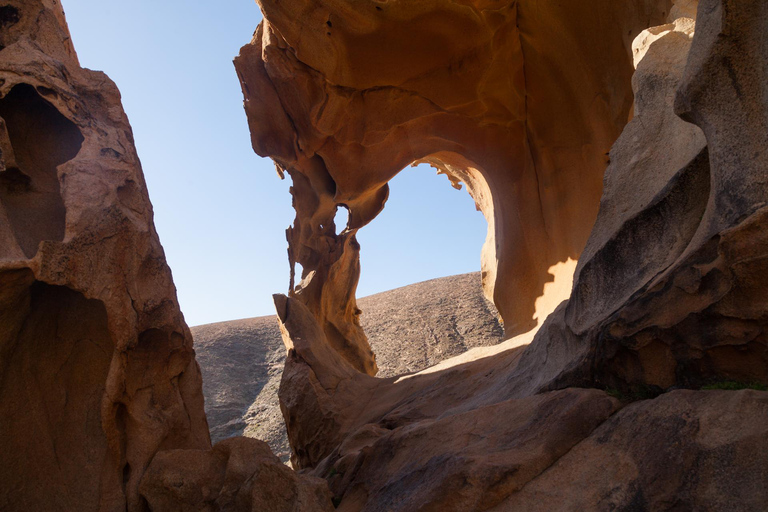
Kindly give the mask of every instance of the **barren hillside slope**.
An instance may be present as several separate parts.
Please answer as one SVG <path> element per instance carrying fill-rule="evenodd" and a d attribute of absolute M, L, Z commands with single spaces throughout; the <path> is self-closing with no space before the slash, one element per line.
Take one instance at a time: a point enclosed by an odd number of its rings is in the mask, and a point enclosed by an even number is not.
<path fill-rule="evenodd" d="M 493 345 L 503 340 L 503 330 L 498 320 L 495 308 L 483 297 L 479 272 L 430 280 L 360 299 L 359 306 L 363 310 L 362 322 L 376 356 L 382 377 L 418 371 L 477 346 Z M 203 373 L 206 410 L 213 442 L 236 435 L 245 435 L 267 441 L 278 456 L 287 461 L 289 450 L 278 402 L 277 392 L 282 373 L 285 352 L 275 315 L 192 327 L 198 361 Z"/>

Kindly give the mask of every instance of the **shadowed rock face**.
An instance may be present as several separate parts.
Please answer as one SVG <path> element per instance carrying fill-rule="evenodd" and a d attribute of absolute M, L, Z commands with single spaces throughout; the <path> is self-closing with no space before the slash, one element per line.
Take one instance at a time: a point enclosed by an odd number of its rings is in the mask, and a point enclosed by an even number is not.
<path fill-rule="evenodd" d="M 178 306 L 171 276 L 153 225 L 152 212 L 130 128 L 116 87 L 104 74 L 79 67 L 58 1 L 12 0 L 0 6 L 0 418 L 0 508 L 10 510 L 144 510 L 137 485 L 157 450 L 176 448 L 209 448 L 210 442 L 203 407 L 200 375 L 194 356 L 191 337 Z"/>
<path fill-rule="evenodd" d="M 239 436 L 219 443 L 211 450 L 167 450 L 157 454 L 142 480 L 140 491 L 151 511 L 203 511 L 218 510 L 276 512 L 326 512 L 334 510 L 326 482 L 322 479 L 300 476 L 279 461 L 264 442 Z"/>
<path fill-rule="evenodd" d="M 636 115 L 612 150 L 600 215 L 577 269 L 573 294 L 565 313 L 568 326 L 595 346 L 595 373 L 607 385 L 695 386 L 714 378 L 767 382 L 768 370 L 765 287 L 768 282 L 766 223 L 768 216 L 768 82 L 765 75 L 768 70 L 768 6 L 763 2 L 738 2 L 709 0 L 700 2 L 695 38 L 684 37 L 694 31 L 690 22 L 678 20 L 677 25 L 657 28 L 657 32 L 669 32 L 651 46 L 634 79 L 638 88 Z M 693 124 L 684 125 L 675 115 Z"/>

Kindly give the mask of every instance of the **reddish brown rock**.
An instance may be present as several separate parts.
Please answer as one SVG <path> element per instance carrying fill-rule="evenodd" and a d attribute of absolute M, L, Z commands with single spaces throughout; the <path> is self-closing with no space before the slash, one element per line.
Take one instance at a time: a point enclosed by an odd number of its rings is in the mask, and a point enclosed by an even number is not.
<path fill-rule="evenodd" d="M 151 206 L 127 118 L 123 112 L 117 87 L 102 73 L 81 69 L 70 41 L 61 7 L 57 1 L 9 0 L 0 7 L 0 312 L 0 505 L 3 510 L 143 510 L 137 491 L 141 476 L 157 451 L 174 448 L 208 448 L 210 443 L 203 405 L 200 374 L 192 351 L 192 340 L 180 311 L 170 273 L 153 224 Z"/>
<path fill-rule="evenodd" d="M 420 371 L 475 347 L 496 345 L 504 338 L 493 305 L 483 297 L 480 274 L 476 272 L 422 282 L 360 299 L 359 303 L 364 310 L 360 319 L 380 364 L 380 376 L 394 376 Z M 278 392 L 286 355 L 276 315 L 192 327 L 197 360 L 202 370 L 206 413 L 213 443 L 238 434 L 260 439 L 268 443 L 276 455 L 287 462 L 291 452 L 279 403 Z"/>
<path fill-rule="evenodd" d="M 152 511 L 175 512 L 205 511 L 317 512 L 334 510 L 326 481 L 308 476 L 299 476 L 273 455 L 266 443 L 254 439 L 238 437 L 223 441 L 215 445 L 212 450 L 169 450 L 161 452 L 153 459 L 141 482 L 140 491 Z"/>
<path fill-rule="evenodd" d="M 447 511 L 485 510 L 502 502 L 509 494 L 517 492 L 588 435 L 618 408 L 618 402 L 599 390 L 570 389 L 506 401 L 465 412 L 426 419 L 401 428 L 366 425 L 346 439 L 331 456 L 335 463 L 321 465 L 316 472 L 328 471 L 328 479 L 333 491 L 345 499 L 339 510 L 361 510 L 391 512 L 429 509 Z"/>
<path fill-rule="evenodd" d="M 0 507 L 15 510 L 331 510 L 325 477 L 341 510 L 582 509 L 765 509 L 766 392 L 677 391 L 624 407 L 595 386 L 653 393 L 725 378 L 766 383 L 768 373 L 766 341 L 768 266 L 768 4 L 760 0 L 702 0 L 692 41 L 690 20 L 666 20 L 670 1 L 593 2 L 588 9 L 571 2 L 359 2 L 263 0 L 266 20 L 237 60 L 256 151 L 269 155 L 292 176 L 297 219 L 288 233 L 291 263 L 303 265 L 302 282 L 275 300 L 288 355 L 279 396 L 298 475 L 281 465 L 262 442 L 237 438 L 210 448 L 197 364 L 152 221 L 151 207 L 117 90 L 104 75 L 79 68 L 58 4 L 45 0 L 14 0 L 0 8 L 0 358 Z M 493 296 L 511 334 L 528 330 L 554 310 L 541 327 L 493 347 L 481 347 L 415 374 L 376 379 L 376 362 L 362 330 L 354 293 L 360 266 L 355 232 L 376 216 L 386 201 L 388 179 L 411 161 L 427 161 L 466 184 L 491 226 L 483 260 L 487 293 Z M 598 212 L 606 151 L 630 118 L 632 62 L 636 63 L 634 118 L 614 147 Z M 564 302 L 569 265 L 582 251 L 570 301 Z M 332 220 L 338 207 L 350 209 L 349 226 L 338 235 Z M 673 17 L 693 13 L 693 1 L 676 4 Z M 654 25 L 630 48 L 633 36 Z"/>

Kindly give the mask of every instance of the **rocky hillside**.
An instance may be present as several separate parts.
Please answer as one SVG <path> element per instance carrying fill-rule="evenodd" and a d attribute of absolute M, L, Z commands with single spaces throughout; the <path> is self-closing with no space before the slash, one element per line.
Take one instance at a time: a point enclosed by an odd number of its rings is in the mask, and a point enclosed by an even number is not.
<path fill-rule="evenodd" d="M 363 310 L 362 323 L 377 358 L 379 376 L 386 377 L 419 371 L 474 347 L 492 345 L 502 340 L 503 332 L 494 307 L 483 296 L 479 272 L 427 281 L 360 299 L 359 306 Z M 275 315 L 192 327 L 197 358 L 203 373 L 206 410 L 213 442 L 237 435 L 244 435 L 267 441 L 278 456 L 287 461 L 289 450 L 277 394 L 283 368 L 285 351 Z"/>

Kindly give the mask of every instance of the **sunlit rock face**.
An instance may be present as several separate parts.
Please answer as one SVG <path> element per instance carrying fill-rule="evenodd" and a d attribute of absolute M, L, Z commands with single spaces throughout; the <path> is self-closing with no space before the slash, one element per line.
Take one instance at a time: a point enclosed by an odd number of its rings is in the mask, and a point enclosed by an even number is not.
<path fill-rule="evenodd" d="M 471 2 L 313 2 L 262 0 L 265 20 L 236 60 L 256 150 L 292 176 L 296 222 L 288 232 L 291 262 L 303 265 L 302 283 L 275 299 L 288 355 L 279 393 L 295 466 L 327 479 L 341 510 L 551 510 L 566 502 L 579 509 L 665 509 L 709 506 L 720 511 L 737 502 L 754 511 L 768 506 L 768 494 L 757 478 L 739 484 L 740 467 L 765 474 L 765 391 L 719 393 L 697 390 L 704 384 L 726 379 L 767 384 L 768 190 L 768 4 L 760 1 L 720 0 L 665 2 Z M 509 334 L 524 333 L 490 349 L 474 350 L 419 373 L 380 380 L 357 318 L 354 290 L 359 270 L 355 233 L 384 208 L 387 180 L 412 161 L 426 161 L 466 185 L 490 224 L 483 260 L 486 291 L 494 298 Z M 331 221 L 340 204 L 350 209 L 349 225 L 339 236 Z M 619 461 L 614 472 L 582 473 L 582 468 L 603 467 L 605 457 Z M 730 438 L 718 425 L 758 425 Z M 689 480 L 654 476 L 686 474 Z"/>
<path fill-rule="evenodd" d="M 131 132 L 116 86 L 102 73 L 81 69 L 71 43 L 61 6 L 56 1 L 14 0 L 0 4 L 0 454 L 0 510 L 145 510 L 138 492 L 139 480 L 156 452 L 166 448 L 210 448 L 198 367 L 192 349 L 192 339 L 178 307 L 174 286 L 152 221 L 153 214 Z"/>
<path fill-rule="evenodd" d="M 593 1 L 588 7 L 574 2 L 503 1 L 345 2 L 266 1 L 260 2 L 265 20 L 234 62 L 242 82 L 255 152 L 274 159 L 280 172 L 291 174 L 296 220 L 288 232 L 290 260 L 303 266 L 302 281 L 292 293 L 316 315 L 333 347 L 358 370 L 374 375 L 377 367 L 359 324 L 354 294 L 359 272 L 358 246 L 354 235 L 383 209 L 388 195 L 387 182 L 405 166 L 418 161 L 430 163 L 456 182 L 463 181 L 488 221 L 489 229 L 482 256 L 485 293 L 495 302 L 510 336 L 531 330 L 567 296 L 567 292 L 541 300 L 545 284 L 553 280 L 550 268 L 579 257 L 596 217 L 609 150 L 629 118 L 632 101 L 632 41 L 645 27 L 661 24 L 670 12 L 671 1 L 637 0 L 629 2 Z M 336 209 L 343 206 L 350 210 L 348 226 L 339 236 L 333 222 Z"/>

